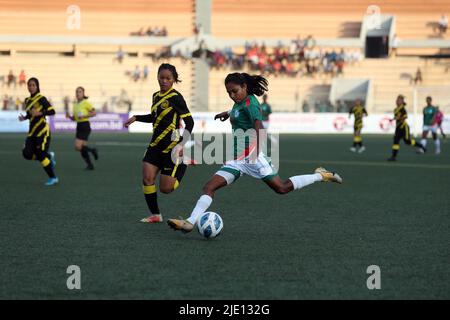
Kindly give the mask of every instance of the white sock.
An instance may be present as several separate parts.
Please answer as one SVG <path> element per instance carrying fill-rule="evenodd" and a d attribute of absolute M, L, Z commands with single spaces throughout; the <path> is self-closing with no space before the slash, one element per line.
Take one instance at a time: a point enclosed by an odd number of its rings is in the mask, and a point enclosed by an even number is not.
<path fill-rule="evenodd" d="M 302 175 L 294 176 L 289 178 L 294 186 L 294 190 L 300 189 L 314 183 L 315 182 L 322 181 L 323 179 L 321 174 L 319 173 L 314 173 L 316 174 Z"/>
<path fill-rule="evenodd" d="M 190 216 L 187 220 L 189 222 L 194 225 L 197 221 L 198 217 L 208 209 L 211 204 L 213 199 L 208 195 L 202 195 L 197 202 L 197 203 Z"/>
<path fill-rule="evenodd" d="M 427 141 L 426 139 L 422 139 L 421 142 L 421 144 L 424 146 L 422 147 L 426 147 Z"/>
<path fill-rule="evenodd" d="M 435 143 L 435 147 L 437 151 L 438 149 L 440 152 L 440 140 L 438 139 L 436 139 L 434 143 Z"/>
<path fill-rule="evenodd" d="M 188 149 L 192 148 L 193 145 L 194 147 L 195 141 L 191 140 L 190 140 L 185 143 L 184 147 Z"/>

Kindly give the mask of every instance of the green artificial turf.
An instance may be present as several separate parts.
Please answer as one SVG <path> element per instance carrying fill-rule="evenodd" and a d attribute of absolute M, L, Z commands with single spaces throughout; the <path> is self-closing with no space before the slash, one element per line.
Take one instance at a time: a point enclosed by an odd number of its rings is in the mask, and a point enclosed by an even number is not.
<path fill-rule="evenodd" d="M 94 133 L 91 138 L 101 153 L 94 172 L 87 171 L 79 153 L 73 149 L 73 134 L 53 134 L 51 147 L 56 153 L 56 171 L 61 183 L 51 188 L 42 186 L 47 177 L 37 161 L 27 161 L 22 158 L 21 150 L 25 134 L 0 134 L 1 215 L 0 224 L 0 299 L 433 299 L 450 299 L 450 143 L 442 143 L 442 155 L 434 155 L 431 141 L 428 154 L 417 155 L 412 148 L 402 144 L 397 163 L 387 163 L 392 141 L 391 136 L 363 136 L 367 149 L 362 155 L 349 152 L 352 139 L 350 135 L 286 135 L 281 137 L 280 177 L 311 173 L 319 165 L 338 172 L 344 178 L 344 185 L 318 183 L 287 195 L 277 195 L 261 181 L 244 176 L 231 186 L 218 191 L 210 210 L 218 212 L 224 220 L 224 233 L 214 240 L 205 240 L 196 232 L 185 234 L 172 231 L 165 222 L 157 225 L 142 224 L 138 221 L 148 214 L 141 187 L 141 161 L 149 135 L 137 134 L 106 134 Z M 188 216 L 200 195 L 203 184 L 218 169 L 218 165 L 200 165 L 189 168 L 178 190 L 170 195 L 158 193 L 159 204 L 165 220 L 172 217 Z M 366 268 L 377 264 L 381 270 L 381 290 L 368 290 Z M 81 290 L 67 290 L 68 265 L 78 265 L 81 269 Z"/>

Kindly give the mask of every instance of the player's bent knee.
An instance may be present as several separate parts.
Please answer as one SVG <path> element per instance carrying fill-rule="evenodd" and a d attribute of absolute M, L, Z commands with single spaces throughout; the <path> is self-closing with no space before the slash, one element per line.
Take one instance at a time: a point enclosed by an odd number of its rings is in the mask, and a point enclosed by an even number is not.
<path fill-rule="evenodd" d="M 287 186 L 283 185 L 277 185 L 272 187 L 272 190 L 278 194 L 282 195 L 287 193 L 290 192 L 289 188 Z"/>
<path fill-rule="evenodd" d="M 153 185 L 155 184 L 155 180 L 154 178 L 144 177 L 143 178 L 143 184 L 148 186 Z"/>
<path fill-rule="evenodd" d="M 288 188 L 284 187 L 279 187 L 281 188 L 278 188 L 274 191 L 278 194 L 283 195 L 289 193 L 290 190 Z"/>
<path fill-rule="evenodd" d="M 166 187 L 160 186 L 160 192 L 166 194 L 168 194 L 174 191 L 174 188 L 172 187 Z"/>

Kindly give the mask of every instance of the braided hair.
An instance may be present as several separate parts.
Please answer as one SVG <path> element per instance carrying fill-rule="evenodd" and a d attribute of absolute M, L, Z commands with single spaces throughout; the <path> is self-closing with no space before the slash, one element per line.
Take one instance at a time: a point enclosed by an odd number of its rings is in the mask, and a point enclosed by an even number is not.
<path fill-rule="evenodd" d="M 172 65 L 167 63 L 162 63 L 158 69 L 158 74 L 163 70 L 168 70 L 171 72 L 174 79 L 174 82 L 177 83 L 181 82 L 181 80 L 179 80 L 179 77 L 175 66 Z"/>

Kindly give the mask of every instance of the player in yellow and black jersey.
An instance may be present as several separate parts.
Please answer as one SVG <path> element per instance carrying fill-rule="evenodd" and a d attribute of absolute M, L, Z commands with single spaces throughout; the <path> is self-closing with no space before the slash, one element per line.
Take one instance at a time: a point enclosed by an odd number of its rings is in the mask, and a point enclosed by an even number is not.
<path fill-rule="evenodd" d="M 362 103 L 361 99 L 357 99 L 354 106 L 353 106 L 349 112 L 349 119 L 352 114 L 353 114 L 355 118 L 354 123 L 354 131 L 353 146 L 349 149 L 353 152 L 356 152 L 361 153 L 365 150 L 365 146 L 363 146 L 362 140 L 361 131 L 363 127 L 363 117 L 368 115 L 368 114 L 365 108 L 362 104 Z"/>
<path fill-rule="evenodd" d="M 127 127 L 136 121 L 142 122 L 153 123 L 153 133 L 152 138 L 143 159 L 143 190 L 148 208 L 151 214 L 150 216 L 141 220 L 142 222 L 155 223 L 163 221 L 157 202 L 157 195 L 155 183 L 157 175 L 160 171 L 159 189 L 162 193 L 170 193 L 177 189 L 185 173 L 187 166 L 182 160 L 182 146 L 188 141 L 194 125 L 194 121 L 183 97 L 180 93 L 173 88 L 174 83 L 180 82 L 176 68 L 172 65 L 164 63 L 158 68 L 158 82 L 160 87 L 160 91 L 153 94 L 151 113 L 144 115 L 133 116 L 123 125 Z M 185 129 L 181 138 L 178 130 L 181 118 L 185 124 Z"/>
<path fill-rule="evenodd" d="M 55 110 L 44 96 L 40 92 L 39 81 L 35 78 L 30 78 L 27 83 L 29 93 L 31 96 L 25 99 L 26 113 L 25 117 L 22 113 L 19 117 L 19 121 L 29 120 L 30 122 L 28 134 L 22 151 L 24 159 L 31 160 L 39 160 L 50 179 L 44 185 L 49 186 L 57 184 L 59 181 L 54 172 L 55 161 L 53 152 L 49 152 L 49 149 L 51 137 L 49 125 L 46 120 L 46 116 L 51 116 L 55 114 Z"/>
<path fill-rule="evenodd" d="M 90 158 L 89 153 L 93 155 L 95 160 L 98 160 L 98 149 L 87 146 L 87 141 L 91 131 L 90 123 L 88 118 L 96 116 L 96 112 L 94 108 L 88 100 L 88 98 L 85 94 L 85 89 L 82 87 L 77 87 L 75 92 L 76 96 L 76 101 L 73 105 L 73 112 L 71 116 L 67 110 L 66 117 L 77 123 L 75 145 L 75 150 L 79 151 L 82 157 L 85 161 L 87 165 L 86 170 L 94 170 L 94 167 Z"/>
<path fill-rule="evenodd" d="M 403 95 L 398 95 L 396 102 L 396 107 L 394 110 L 394 118 L 390 121 L 396 121 L 396 128 L 393 141 L 392 152 L 392 156 L 386 160 L 391 161 L 395 161 L 400 147 L 399 143 L 402 138 L 407 145 L 418 147 L 418 151 L 422 152 L 422 153 L 426 151 L 425 147 L 420 143 L 415 141 L 415 139 L 411 136 L 409 126 L 406 120 L 407 119 L 407 115 L 405 99 Z"/>

